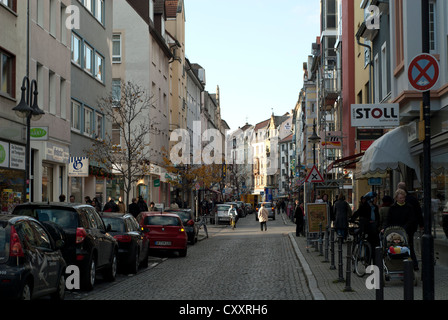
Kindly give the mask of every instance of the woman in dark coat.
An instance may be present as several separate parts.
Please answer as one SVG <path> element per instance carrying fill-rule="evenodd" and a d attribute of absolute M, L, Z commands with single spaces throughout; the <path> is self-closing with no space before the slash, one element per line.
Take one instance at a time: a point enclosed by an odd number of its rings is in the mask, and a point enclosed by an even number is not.
<path fill-rule="evenodd" d="M 334 227 L 338 235 L 342 236 L 345 241 L 347 235 L 348 227 L 348 223 L 351 216 L 352 212 L 351 208 L 347 201 L 345 201 L 345 197 L 343 193 L 340 193 L 337 200 L 334 205 L 334 210 L 333 208 L 335 218 L 334 223 Z"/>
<path fill-rule="evenodd" d="M 294 215 L 296 226 L 296 236 L 299 237 L 301 233 L 303 235 L 304 214 L 303 209 L 303 204 L 299 204 L 299 202 L 300 201 L 296 200 L 296 204 L 295 208 Z"/>

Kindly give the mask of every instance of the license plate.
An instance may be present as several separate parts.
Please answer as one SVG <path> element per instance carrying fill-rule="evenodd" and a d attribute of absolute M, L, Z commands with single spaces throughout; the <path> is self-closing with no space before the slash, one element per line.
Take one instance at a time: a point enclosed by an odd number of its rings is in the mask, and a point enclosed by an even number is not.
<path fill-rule="evenodd" d="M 156 240 L 155 245 L 162 246 L 170 246 L 171 244 L 171 242 L 169 241 L 157 241 Z"/>

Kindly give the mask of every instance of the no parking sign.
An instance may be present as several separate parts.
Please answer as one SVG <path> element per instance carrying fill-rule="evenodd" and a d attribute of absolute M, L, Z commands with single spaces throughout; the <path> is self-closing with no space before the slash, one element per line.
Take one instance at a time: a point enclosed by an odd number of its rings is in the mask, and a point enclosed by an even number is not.
<path fill-rule="evenodd" d="M 438 62 L 432 55 L 428 54 L 420 54 L 412 60 L 409 66 L 408 75 L 409 81 L 412 87 L 416 90 L 422 92 L 429 91 L 434 87 L 438 80 L 440 71 Z"/>

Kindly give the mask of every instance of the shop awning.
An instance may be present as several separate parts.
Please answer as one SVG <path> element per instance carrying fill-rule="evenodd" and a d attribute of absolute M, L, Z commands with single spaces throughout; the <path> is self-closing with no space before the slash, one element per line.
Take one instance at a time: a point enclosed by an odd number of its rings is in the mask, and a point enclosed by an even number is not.
<path fill-rule="evenodd" d="M 420 170 L 417 159 L 411 155 L 410 147 L 408 141 L 408 130 L 406 126 L 401 126 L 387 133 L 375 141 L 368 149 L 360 160 L 361 166 L 361 174 L 366 175 L 376 173 L 383 173 L 389 170 L 394 170 L 399 169 L 399 165 L 403 164 L 415 170 L 418 180 L 421 181 Z"/>
<path fill-rule="evenodd" d="M 354 168 L 354 164 L 360 160 L 364 154 L 364 152 L 357 154 L 336 160 L 328 166 L 327 171 L 328 172 L 332 170 L 334 168 Z"/>

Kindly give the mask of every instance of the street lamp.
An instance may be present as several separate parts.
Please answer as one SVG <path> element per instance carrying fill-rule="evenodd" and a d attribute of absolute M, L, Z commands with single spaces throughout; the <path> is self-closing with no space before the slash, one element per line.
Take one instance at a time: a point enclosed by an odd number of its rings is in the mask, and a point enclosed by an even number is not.
<path fill-rule="evenodd" d="M 316 164 L 316 154 L 315 156 L 316 148 L 316 144 L 320 142 L 321 138 L 317 135 L 316 130 L 316 120 L 314 120 L 313 125 L 313 131 L 312 135 L 308 138 L 308 141 L 313 144 L 313 161 L 314 167 Z M 315 201 L 316 195 L 316 185 L 314 182 L 314 197 L 313 202 Z"/>
<path fill-rule="evenodd" d="M 21 96 L 21 100 L 17 106 L 13 109 L 18 117 L 22 118 L 26 118 L 26 140 L 25 163 L 25 183 L 24 188 L 25 202 L 26 200 L 26 194 L 30 191 L 29 187 L 30 179 L 30 155 L 31 151 L 30 140 L 30 132 L 31 120 L 37 121 L 41 119 L 45 112 L 38 107 L 37 102 L 38 91 L 37 80 L 32 80 L 30 84 L 30 80 L 26 75 L 23 79 L 21 88 L 22 92 Z M 31 201 L 31 195 L 28 200 Z"/>

